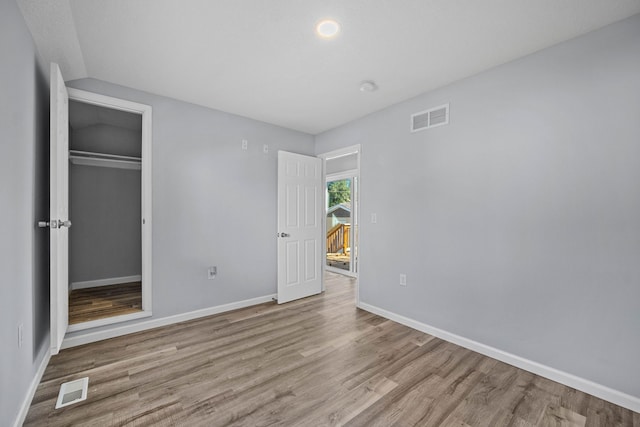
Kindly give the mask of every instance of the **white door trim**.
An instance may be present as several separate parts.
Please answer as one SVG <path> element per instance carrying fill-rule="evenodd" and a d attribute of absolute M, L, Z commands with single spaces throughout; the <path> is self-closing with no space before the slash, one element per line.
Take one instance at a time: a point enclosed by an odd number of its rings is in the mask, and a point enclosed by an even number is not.
<path fill-rule="evenodd" d="M 354 145 L 334 150 L 324 153 L 318 155 L 317 157 L 321 158 L 325 160 L 329 160 L 353 154 L 360 154 L 362 150 L 361 149 L 361 144 L 356 144 Z M 358 155 L 357 167 L 359 170 L 360 166 L 360 160 Z"/>
<path fill-rule="evenodd" d="M 142 309 L 145 317 L 152 316 L 152 145 L 152 106 L 73 88 L 68 88 L 69 99 L 79 102 L 142 115 L 141 168 L 141 212 L 142 266 Z M 111 323 L 123 321 L 122 316 L 110 318 Z"/>

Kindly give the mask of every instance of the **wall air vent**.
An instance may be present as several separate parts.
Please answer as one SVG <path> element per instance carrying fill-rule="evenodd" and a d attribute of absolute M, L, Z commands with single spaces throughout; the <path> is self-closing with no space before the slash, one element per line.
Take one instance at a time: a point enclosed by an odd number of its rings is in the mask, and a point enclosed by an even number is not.
<path fill-rule="evenodd" d="M 428 110 L 416 113 L 411 115 L 411 132 L 415 132 L 434 127 L 448 124 L 449 120 L 449 104 L 445 104 Z"/>

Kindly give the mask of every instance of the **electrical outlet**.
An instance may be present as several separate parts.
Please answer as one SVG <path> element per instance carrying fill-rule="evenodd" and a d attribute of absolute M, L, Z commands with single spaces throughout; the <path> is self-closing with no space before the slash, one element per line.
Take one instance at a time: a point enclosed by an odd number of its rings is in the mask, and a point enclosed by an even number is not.
<path fill-rule="evenodd" d="M 406 274 L 400 274 L 399 284 L 402 286 L 407 286 L 407 278 Z"/>
<path fill-rule="evenodd" d="M 269 152 L 269 148 L 267 144 L 264 144 L 263 147 L 263 153 L 267 154 Z"/>
<path fill-rule="evenodd" d="M 216 279 L 215 278 L 217 274 L 217 268 L 216 266 L 212 266 L 208 268 L 208 273 L 207 278 L 210 280 Z"/>
<path fill-rule="evenodd" d="M 18 327 L 18 347 L 21 348 L 23 344 L 23 324 L 19 324 Z"/>
<path fill-rule="evenodd" d="M 248 148 L 248 140 L 246 139 L 242 139 L 242 150 L 247 150 Z"/>
<path fill-rule="evenodd" d="M 377 223 L 377 214 L 375 213 L 371 213 L 371 223 L 373 224 Z"/>

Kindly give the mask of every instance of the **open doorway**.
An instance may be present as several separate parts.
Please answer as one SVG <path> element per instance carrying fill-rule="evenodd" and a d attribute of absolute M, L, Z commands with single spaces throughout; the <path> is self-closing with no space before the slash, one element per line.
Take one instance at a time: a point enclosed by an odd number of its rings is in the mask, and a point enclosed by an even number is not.
<path fill-rule="evenodd" d="M 358 223 L 359 195 L 359 166 L 360 146 L 358 145 L 324 154 L 320 156 L 325 162 L 324 166 L 326 183 L 325 224 L 326 239 L 325 248 L 325 270 L 331 272 L 358 278 L 358 246 L 359 242 Z"/>
<path fill-rule="evenodd" d="M 355 213 L 357 209 L 357 177 L 353 176 L 336 178 L 328 176 L 326 186 L 327 201 L 326 212 L 326 248 L 325 261 L 327 268 L 343 270 L 341 272 L 357 273 L 357 223 Z"/>
<path fill-rule="evenodd" d="M 142 105 L 69 88 L 69 216 L 74 226 L 69 229 L 69 292 L 68 331 L 80 330 L 152 315 L 150 304 L 150 237 L 146 231 L 150 218 L 149 208 L 150 178 L 149 168 L 150 138 L 148 134 L 150 117 Z"/>
<path fill-rule="evenodd" d="M 38 221 L 38 227 L 50 229 L 50 354 L 55 356 L 63 346 L 66 333 L 145 317 L 152 316 L 151 250 L 152 246 L 151 189 L 151 151 L 152 107 L 146 105 L 76 89 L 67 88 L 58 64 L 52 63 L 50 69 L 50 202 L 49 219 Z M 69 293 L 73 278 L 69 280 L 70 255 L 69 246 L 69 230 L 73 224 L 69 215 L 69 192 L 71 188 L 69 181 L 70 163 L 73 157 L 76 162 L 94 165 L 116 161 L 120 163 L 139 163 L 140 177 L 139 215 L 137 221 L 140 225 L 139 239 L 140 243 L 141 311 L 104 318 L 69 325 Z M 140 160 L 124 159 L 122 155 L 87 151 L 79 148 L 72 153 L 69 148 L 70 115 L 69 104 L 72 100 L 90 106 L 103 107 L 107 110 L 92 110 L 90 115 L 97 114 L 99 120 L 106 120 L 104 115 L 115 114 L 122 112 L 132 113 L 140 116 Z M 96 278 L 83 281 L 97 286 L 97 281 L 111 278 Z M 91 217 L 87 218 L 90 227 L 96 225 Z M 117 211 L 114 220 L 118 219 Z"/>

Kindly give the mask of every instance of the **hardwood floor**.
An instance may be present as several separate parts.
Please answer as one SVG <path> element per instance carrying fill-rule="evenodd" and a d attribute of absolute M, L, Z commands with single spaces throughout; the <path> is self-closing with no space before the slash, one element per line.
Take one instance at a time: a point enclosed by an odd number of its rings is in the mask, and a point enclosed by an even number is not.
<path fill-rule="evenodd" d="M 283 305 L 269 303 L 65 350 L 52 358 L 30 407 L 25 426 L 224 426 L 323 426 L 327 425 L 378 426 L 640 426 L 640 415 L 570 388 L 406 327 L 354 307 L 354 285 L 350 278 L 327 273 L 326 293 Z M 58 410 L 54 409 L 60 383 L 89 376 L 88 400 Z"/>
<path fill-rule="evenodd" d="M 73 290 L 69 295 L 69 324 L 73 324 L 110 317 L 137 312 L 142 310 L 141 282 L 133 282 L 124 284 L 104 286 L 91 288 Z"/>

